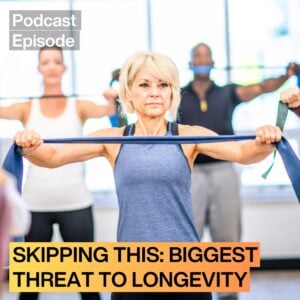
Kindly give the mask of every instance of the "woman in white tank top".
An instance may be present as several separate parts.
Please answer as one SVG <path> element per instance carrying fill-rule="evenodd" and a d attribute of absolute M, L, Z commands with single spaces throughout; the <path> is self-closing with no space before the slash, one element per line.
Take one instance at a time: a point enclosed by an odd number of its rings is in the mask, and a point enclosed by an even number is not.
<path fill-rule="evenodd" d="M 58 224 L 62 238 L 66 241 L 93 241 L 93 235 L 92 198 L 85 184 L 82 163 L 78 163 L 51 170 L 30 165 L 22 196 L 32 214 L 32 224 L 29 232 L 24 240 L 33 242 L 46 241 L 51 241 L 53 230 L 53 224 Z M 98 105 L 89 101 L 81 101 L 64 97 L 61 86 L 62 77 L 66 68 L 63 62 L 63 55 L 60 47 L 45 47 L 39 51 L 39 71 L 43 77 L 44 93 L 41 98 L 22 103 L 17 103 L 7 107 L 0 107 L 0 118 L 13 119 L 21 121 L 25 128 L 38 130 L 45 138 L 78 136 L 82 134 L 83 123 L 89 118 L 113 115 L 115 111 L 115 105 L 112 101 L 105 105 Z M 20 299 L 38 299 L 38 293 L 20 293 Z M 82 299 L 100 299 L 99 293 L 81 293 Z"/>

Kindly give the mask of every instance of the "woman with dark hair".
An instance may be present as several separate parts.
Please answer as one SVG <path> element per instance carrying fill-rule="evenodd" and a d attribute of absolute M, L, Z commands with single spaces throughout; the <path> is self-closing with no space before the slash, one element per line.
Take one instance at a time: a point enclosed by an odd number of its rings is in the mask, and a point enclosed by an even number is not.
<path fill-rule="evenodd" d="M 25 238 L 25 242 L 46 242 L 51 240 L 53 232 L 53 225 L 58 224 L 61 235 L 64 241 L 73 242 L 78 241 L 85 242 L 94 241 L 94 228 L 92 212 L 92 197 L 85 184 L 83 164 L 79 163 L 52 170 L 30 165 L 22 196 L 32 214 L 32 223 L 29 233 Z M 90 101 L 79 100 L 65 97 L 62 90 L 62 77 L 66 69 L 63 60 L 62 48 L 56 47 L 42 47 L 39 53 L 39 62 L 38 69 L 43 79 L 44 91 L 40 98 L 21 103 L 16 103 L 8 107 L 0 107 L 0 118 L 20 120 L 25 128 L 38 130 L 45 137 L 55 137 L 78 136 L 82 135 L 82 128 L 85 121 L 89 118 L 108 116 L 115 114 L 115 102 L 110 102 L 106 105 L 98 105 Z M 38 293 L 21 293 L 20 299 L 37 299 Z M 99 299 L 99 294 L 82 293 L 82 299 Z"/>

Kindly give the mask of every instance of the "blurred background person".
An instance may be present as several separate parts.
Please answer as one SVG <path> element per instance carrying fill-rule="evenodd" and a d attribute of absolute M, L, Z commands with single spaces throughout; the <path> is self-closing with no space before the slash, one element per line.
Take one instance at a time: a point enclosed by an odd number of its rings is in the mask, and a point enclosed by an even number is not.
<path fill-rule="evenodd" d="M 25 238 L 25 242 L 46 242 L 51 240 L 53 233 L 53 225 L 58 223 L 60 234 L 64 241 L 73 242 L 77 241 L 84 242 L 94 241 L 94 225 L 92 207 L 92 197 L 85 184 L 83 163 L 63 167 L 56 170 L 50 170 L 30 165 L 23 191 L 22 197 L 32 214 L 32 222 L 30 230 Z M 41 48 L 39 55 L 39 62 L 38 69 L 43 79 L 44 91 L 41 98 L 21 103 L 16 103 L 6 107 L 0 107 L 0 118 L 13 119 L 21 121 L 25 128 L 39 130 L 44 138 L 65 137 L 78 136 L 82 135 L 82 127 L 87 118 L 109 116 L 115 113 L 115 101 L 110 102 L 106 105 L 99 105 L 89 101 L 78 100 L 73 98 L 66 98 L 63 93 L 61 83 L 66 67 L 63 60 L 63 53 L 61 48 L 55 46 Z M 28 299 L 33 300 L 38 298 L 38 293 L 20 293 L 20 300 Z M 82 299 L 100 299 L 99 293 L 81 293 Z"/>
<path fill-rule="evenodd" d="M 182 89 L 180 106 L 178 116 L 178 121 L 182 124 L 203 126 L 212 130 L 221 135 L 229 135 L 233 134 L 232 120 L 233 112 L 237 105 L 243 102 L 252 100 L 264 93 L 275 91 L 293 75 L 299 66 L 295 64 L 289 64 L 286 73 L 280 77 L 267 79 L 260 83 L 244 86 L 234 84 L 230 84 L 223 86 L 218 86 L 210 77 L 211 70 L 214 66 L 212 51 L 208 45 L 204 43 L 199 43 L 191 50 L 191 56 L 190 67 L 194 74 L 194 79 L 186 86 Z M 234 167 L 232 162 L 223 161 L 202 155 L 199 155 L 196 159 L 192 174 L 192 196 L 194 217 L 196 226 L 201 239 L 205 225 L 208 226 L 212 241 L 221 242 L 225 241 L 230 242 L 240 241 L 241 237 L 241 211 L 240 188 L 239 177 Z M 237 300 L 237 294 L 220 294 L 220 299 L 227 300 Z"/>

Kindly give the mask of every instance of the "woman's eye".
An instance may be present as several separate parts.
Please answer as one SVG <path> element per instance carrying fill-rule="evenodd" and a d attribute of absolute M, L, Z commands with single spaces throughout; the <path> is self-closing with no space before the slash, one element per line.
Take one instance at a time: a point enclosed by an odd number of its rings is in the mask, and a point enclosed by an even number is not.
<path fill-rule="evenodd" d="M 147 83 L 142 83 L 138 86 L 145 88 L 149 86 Z"/>
<path fill-rule="evenodd" d="M 165 88 L 169 87 L 169 84 L 168 83 L 162 83 L 159 85 L 163 88 Z"/>

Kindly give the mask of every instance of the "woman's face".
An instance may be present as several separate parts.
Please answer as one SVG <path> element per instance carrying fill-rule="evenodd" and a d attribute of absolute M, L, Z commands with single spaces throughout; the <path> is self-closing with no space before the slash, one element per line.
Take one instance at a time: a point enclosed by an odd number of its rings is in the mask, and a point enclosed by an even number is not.
<path fill-rule="evenodd" d="M 143 116 L 152 117 L 156 117 L 164 115 L 169 110 L 171 103 L 172 99 L 172 92 L 170 84 L 156 77 L 151 74 L 147 67 L 143 67 L 137 74 L 130 88 L 130 94 L 128 98 L 133 102 L 133 106 L 138 115 Z"/>
<path fill-rule="evenodd" d="M 38 68 L 40 73 L 42 74 L 45 86 L 46 85 L 57 85 L 61 83 L 62 76 L 65 70 L 65 66 L 63 62 L 63 59 L 61 51 L 57 49 L 46 49 L 40 52 L 39 60 L 39 64 Z"/>

